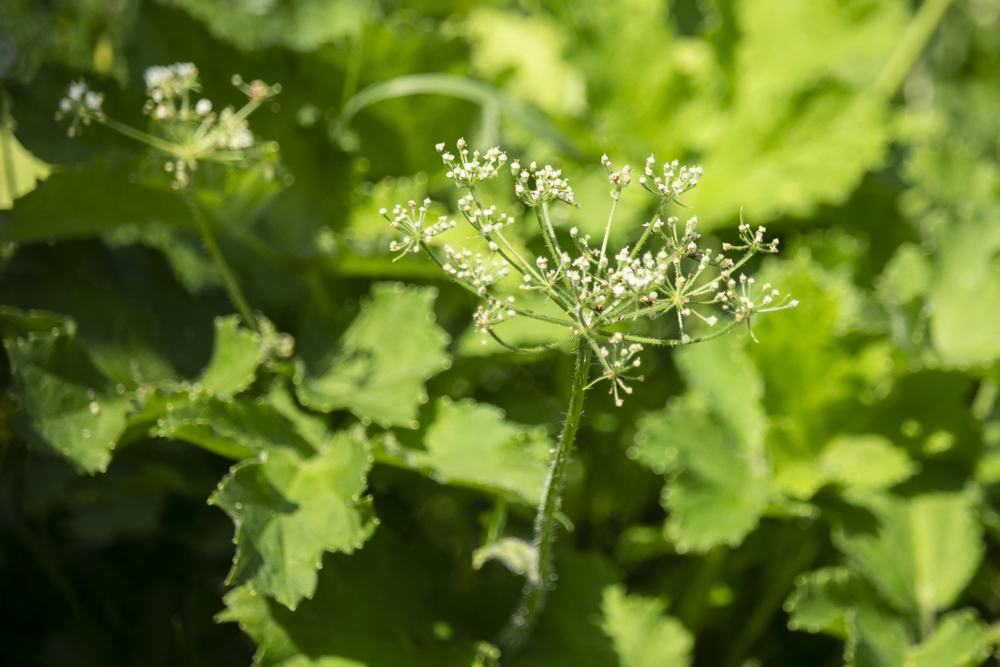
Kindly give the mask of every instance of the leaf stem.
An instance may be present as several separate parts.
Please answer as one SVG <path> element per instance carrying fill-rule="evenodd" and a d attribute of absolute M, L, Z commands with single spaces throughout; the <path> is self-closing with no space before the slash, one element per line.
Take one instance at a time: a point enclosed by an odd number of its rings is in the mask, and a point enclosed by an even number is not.
<path fill-rule="evenodd" d="M 552 553 L 561 502 L 561 498 L 572 447 L 581 418 L 585 392 L 589 375 L 591 350 L 587 337 L 581 337 L 576 352 L 576 361 L 567 413 L 562 432 L 553 457 L 535 522 L 533 544 L 537 551 L 539 577 L 534 581 L 527 579 L 519 606 L 500 635 L 500 645 L 506 656 L 515 653 L 529 637 L 544 606 L 554 573 L 554 566 Z"/>
<path fill-rule="evenodd" d="M 256 319 L 235 277 L 220 250 L 209 226 L 202 214 L 195 199 L 193 186 L 189 185 L 183 188 L 184 198 L 190 210 L 197 227 L 221 276 L 228 295 L 249 328 L 256 333 L 259 333 L 259 327 Z"/>
<path fill-rule="evenodd" d="M 952 0 L 925 0 L 915 16 L 881 72 L 875 84 L 875 91 L 887 100 L 894 97 L 942 19 Z"/>

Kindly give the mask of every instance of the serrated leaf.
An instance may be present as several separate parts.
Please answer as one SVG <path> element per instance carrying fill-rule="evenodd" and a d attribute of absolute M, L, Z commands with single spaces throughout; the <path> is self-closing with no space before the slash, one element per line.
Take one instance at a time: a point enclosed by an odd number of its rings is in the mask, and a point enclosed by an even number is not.
<path fill-rule="evenodd" d="M 209 501 L 229 513 L 236 525 L 237 552 L 227 583 L 249 585 L 255 591 L 270 596 L 293 610 L 303 598 L 311 598 L 316 588 L 316 574 L 324 551 L 351 553 L 372 536 L 375 525 L 369 501 L 358 499 L 366 486 L 371 461 L 367 445 L 359 438 L 341 431 L 325 449 L 306 459 L 290 448 L 269 448 L 260 461 L 246 461 L 237 465 Z"/>
<path fill-rule="evenodd" d="M 822 631 L 845 639 L 855 626 L 856 607 L 878 605 L 876 593 L 862 577 L 845 567 L 831 567 L 801 575 L 796 582 L 796 589 L 784 604 L 784 609 L 789 615 L 789 627 L 814 633 Z"/>
<path fill-rule="evenodd" d="M 835 545 L 855 561 L 861 572 L 885 595 L 887 600 L 901 612 L 928 614 L 953 604 L 975 573 L 983 554 L 982 527 L 975 514 L 969 496 L 964 493 L 930 493 L 907 499 L 887 494 L 856 495 L 853 501 L 872 512 L 880 524 L 876 533 L 841 528 L 833 533 Z"/>
<path fill-rule="evenodd" d="M 818 466 L 825 474 L 827 480 L 838 483 L 847 488 L 854 488 L 859 490 L 888 488 L 908 478 L 917 471 L 917 466 L 902 448 L 897 447 L 885 437 L 872 434 L 864 435 L 842 435 L 829 442 L 817 459 Z"/>
<path fill-rule="evenodd" d="M 8 420 L 15 435 L 37 451 L 66 457 L 80 472 L 104 471 L 111 459 L 111 452 L 125 429 L 129 402 L 94 365 L 71 331 L 55 330 L 44 334 L 29 333 L 25 338 L 4 339 L 4 343 L 11 366 L 12 383 L 10 391 L 19 408 Z"/>
<path fill-rule="evenodd" d="M 239 316 L 231 315 L 215 319 L 215 337 L 213 354 L 210 362 L 197 381 L 200 386 L 201 391 L 211 396 L 230 397 L 246 389 L 254 380 L 257 368 L 263 361 L 263 354 L 257 337 L 251 330 L 240 328 Z"/>
<path fill-rule="evenodd" d="M 677 619 L 664 615 L 665 605 L 658 599 L 626 594 L 623 586 L 617 585 L 604 588 L 602 603 L 603 621 L 601 628 L 612 640 L 621 667 L 679 667 L 690 665 L 694 639 L 690 632 Z"/>
<path fill-rule="evenodd" d="M 365 306 L 342 337 L 328 368 L 319 376 L 305 378 L 297 388 L 298 397 L 306 407 L 326 412 L 346 407 L 360 417 L 386 426 L 397 425 L 412 427 L 424 392 L 424 382 L 447 366 L 449 358 L 445 351 L 448 335 L 433 322 L 433 305 L 437 292 L 432 288 L 407 288 L 397 283 L 379 283 L 372 288 L 372 301 Z"/>
<path fill-rule="evenodd" d="M 920 644 L 907 650 L 905 663 L 914 667 L 962 667 L 981 664 L 992 654 L 991 644 L 995 637 L 991 638 L 986 626 L 974 610 L 959 610 L 948 613 L 939 620 L 932 635 Z"/>
<path fill-rule="evenodd" d="M 504 420 L 504 413 L 494 406 L 466 401 L 455 403 L 441 401 L 437 406 L 437 417 L 428 429 L 424 439 L 425 451 L 416 450 L 408 451 L 405 458 L 416 466 L 429 469 L 439 481 L 465 483 L 509 491 L 525 503 L 533 506 L 539 503 L 548 472 L 549 451 L 553 443 L 543 433 L 531 432 L 526 427 Z"/>
<path fill-rule="evenodd" d="M 156 435 L 186 441 L 228 458 L 239 460 L 254 456 L 267 449 L 272 451 L 282 448 L 308 456 L 314 449 L 295 430 L 292 424 L 270 405 L 244 398 L 222 399 L 217 397 L 199 396 L 191 401 L 185 394 L 173 399 L 166 397 L 162 400 L 162 407 L 166 409 L 165 415 L 157 421 Z"/>
<path fill-rule="evenodd" d="M 217 618 L 223 621 L 237 621 L 259 646 L 256 660 L 264 667 L 269 667 L 302 655 L 314 661 L 339 659 L 359 662 L 367 667 L 469 667 L 476 653 L 471 643 L 458 638 L 448 641 L 437 640 L 433 634 L 433 625 L 440 620 L 461 628 L 463 617 L 452 605 L 453 591 L 446 583 L 450 573 L 437 552 L 428 549 L 424 542 L 402 542 L 386 531 L 381 530 L 362 551 L 351 556 L 332 554 L 325 557 L 314 596 L 292 611 L 244 586 L 232 590 L 224 597 L 227 607 Z"/>
<path fill-rule="evenodd" d="M 778 215 L 807 216 L 821 203 L 840 203 L 869 169 L 881 162 L 888 140 L 883 99 L 871 92 L 874 83 L 904 27 L 908 8 L 898 0 L 876 2 L 869 0 L 798 2 L 791 0 L 750 0 L 734 7 L 741 37 L 736 45 L 733 102 L 706 146 L 702 146 L 706 177 L 688 200 L 708 226 L 714 228 L 735 217 L 743 206 L 749 220 L 764 220 Z"/>
<path fill-rule="evenodd" d="M 793 593 L 784 605 L 790 616 L 789 627 L 814 633 L 820 631 L 845 639 L 845 661 L 848 665 L 862 667 L 962 667 L 981 664 L 989 655 L 991 638 L 985 625 L 973 610 L 958 610 L 942 616 L 929 636 L 918 644 L 915 640 L 911 624 L 903 617 L 890 610 L 862 577 L 846 568 L 826 568 L 800 577 Z"/>
<path fill-rule="evenodd" d="M 719 544 L 737 544 L 756 527 L 771 495 L 769 470 L 748 457 L 745 445 L 712 419 L 706 407 L 694 397 L 688 396 L 678 404 L 661 411 L 647 414 L 640 423 L 632 455 L 661 475 L 677 470 L 676 478 L 664 488 L 663 501 L 670 512 L 665 529 L 667 537 L 676 543 L 678 549 L 703 551 Z"/>

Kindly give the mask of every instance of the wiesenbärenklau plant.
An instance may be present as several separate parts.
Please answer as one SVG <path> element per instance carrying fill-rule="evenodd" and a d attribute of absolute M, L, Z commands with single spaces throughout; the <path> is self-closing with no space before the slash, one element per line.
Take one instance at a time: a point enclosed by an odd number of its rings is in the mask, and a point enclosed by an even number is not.
<path fill-rule="evenodd" d="M 498 640 L 506 655 L 516 651 L 529 636 L 555 580 L 552 550 L 566 473 L 587 390 L 606 381 L 617 405 L 633 391 L 631 383 L 640 380 L 640 353 L 645 345 L 679 346 L 715 339 L 745 323 L 751 331 L 755 316 L 798 305 L 769 284 L 759 285 L 743 269 L 753 255 L 778 252 L 778 240 L 764 241 L 765 228 L 753 229 L 741 219 L 738 244 L 723 244 L 719 253 L 700 246 L 695 216 L 684 223 L 666 212 L 679 195 L 697 186 L 702 168 L 681 166 L 676 161 L 658 166 L 653 155 L 647 159 L 638 183 L 658 200 L 654 216 L 646 222 L 636 243 L 614 252 L 608 248 L 617 202 L 634 177 L 628 164 L 616 172 L 606 154 L 602 159 L 612 187 L 610 212 L 601 245 L 574 227 L 560 241 L 549 208 L 559 203 L 575 205 L 573 190 L 560 171 L 548 165 L 510 163 L 516 197 L 537 219 L 546 253 L 532 258 L 519 240 L 507 237 L 516 219 L 485 205 L 477 184 L 498 177 L 508 161 L 499 148 L 471 152 L 464 139 L 457 140 L 457 157 L 443 143 L 436 146 L 456 186 L 468 192 L 457 201 L 461 216 L 488 245 L 488 255 L 445 245 L 439 250 L 431 245 L 433 238 L 458 224 L 446 216 L 428 223 L 429 199 L 379 211 L 402 236 L 389 247 L 402 255 L 424 252 L 455 282 L 484 300 L 473 316 L 477 329 L 513 352 L 530 353 L 563 347 L 574 349 L 575 361 L 566 416 L 536 515 L 532 543 L 491 534 L 488 544 L 477 553 L 477 564 L 495 557 L 526 579 L 522 600 Z M 518 315 L 565 327 L 566 336 L 553 344 L 523 350 L 503 341 L 494 327 Z M 520 290 L 541 292 L 564 313 L 556 318 L 523 306 L 515 296 L 498 296 L 494 287 L 512 272 L 520 275 Z M 677 337 L 657 338 L 629 333 L 630 325 L 642 318 L 676 317 Z M 723 252 L 740 253 L 734 260 Z"/>
<path fill-rule="evenodd" d="M 69 119 L 68 136 L 74 137 L 86 126 L 96 122 L 149 146 L 166 159 L 162 166 L 173 178 L 171 185 L 182 192 L 198 229 L 218 270 L 230 298 L 248 327 L 259 334 L 260 326 L 216 242 L 214 236 L 197 203 L 192 176 L 205 162 L 246 169 L 254 167 L 261 169 L 266 180 L 274 179 L 277 143 L 262 141 L 251 132 L 247 118 L 257 109 L 280 92 L 280 84 L 269 85 L 258 79 L 246 84 L 239 75 L 232 76 L 232 83 L 249 98 L 240 110 L 228 105 L 216 114 L 208 98 L 193 99 L 202 90 L 197 67 L 192 63 L 176 63 L 172 65 L 150 67 L 144 73 L 147 99 L 142 111 L 152 119 L 150 132 L 142 131 L 108 117 L 103 110 L 104 94 L 92 90 L 82 79 L 71 84 L 56 113 L 56 120 Z"/>

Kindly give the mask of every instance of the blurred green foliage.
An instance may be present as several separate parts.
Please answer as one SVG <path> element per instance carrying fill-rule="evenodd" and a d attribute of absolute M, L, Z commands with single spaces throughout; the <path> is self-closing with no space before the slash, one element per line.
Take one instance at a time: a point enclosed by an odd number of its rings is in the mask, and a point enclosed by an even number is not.
<path fill-rule="evenodd" d="M 756 343 L 745 332 L 700 346 L 646 352 L 645 381 L 620 409 L 601 391 L 590 391 L 563 504 L 554 590 L 531 641 L 502 665 L 643 667 L 647 665 L 933 667 L 996 664 L 1000 612 L 1000 0 L 652 0 L 471 3 L 457 0 L 13 0 L 0 5 L 0 551 L 0 664 L 25 665 L 280 665 L 284 667 L 488 666 L 497 662 L 493 641 L 517 601 L 522 580 L 487 555 L 499 530 L 527 537 L 564 406 L 572 360 L 555 352 L 526 357 L 480 341 L 470 327 L 475 301 L 420 258 L 392 262 L 381 207 L 430 196 L 443 214 L 455 200 L 432 145 L 466 136 L 476 148 L 500 143 L 511 156 L 559 164 L 579 194 L 581 210 L 558 209 L 556 224 L 598 234 L 607 215 L 601 153 L 638 165 L 648 155 L 704 164 L 704 180 L 686 201 L 716 242 L 730 241 L 738 214 L 782 237 L 782 253 L 760 264 L 761 278 L 796 296 L 801 306 L 755 322 Z M 199 180 L 197 195 L 252 307 L 269 319 L 259 336 L 240 326 L 181 196 L 155 155 L 96 124 L 72 141 L 52 117 L 68 83 L 83 77 L 104 94 L 108 115 L 142 128 L 143 69 L 177 61 L 196 62 L 206 90 L 230 103 L 232 74 L 283 84 L 274 106 L 254 116 L 254 131 L 279 145 L 284 179 L 220 171 Z M 615 240 L 626 244 L 652 206 L 628 191 L 619 206 Z M 551 326 L 515 317 L 505 338 L 519 345 L 553 340 Z M 497 207 L 516 208 L 509 194 L 486 188 Z"/>

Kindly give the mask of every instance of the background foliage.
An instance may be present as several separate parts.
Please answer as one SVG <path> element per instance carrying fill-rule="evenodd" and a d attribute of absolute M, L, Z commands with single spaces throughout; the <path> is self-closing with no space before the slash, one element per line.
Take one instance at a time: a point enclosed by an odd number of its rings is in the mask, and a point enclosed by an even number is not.
<path fill-rule="evenodd" d="M 758 322 L 756 344 L 745 334 L 677 351 L 647 351 L 646 380 L 620 409 L 601 391 L 590 392 L 566 494 L 555 589 L 531 643 L 504 665 L 951 666 L 991 663 L 1000 615 L 1000 334 L 1000 3 L 996 0 L 730 0 L 502 2 L 311 0 L 13 0 L 0 6 L 0 329 L 5 345 L 0 377 L 0 663 L 23 665 L 276 665 L 302 667 L 491 664 L 493 640 L 518 598 L 519 577 L 474 555 L 498 523 L 527 536 L 563 407 L 571 359 L 557 353 L 527 359 L 481 343 L 470 327 L 474 301 L 421 259 L 392 262 L 379 207 L 427 195 L 448 204 L 453 195 L 432 145 L 458 138 L 563 166 L 584 207 L 558 210 L 586 233 L 603 230 L 607 186 L 599 155 L 637 164 L 649 153 L 704 164 L 706 177 L 684 202 L 723 241 L 739 212 L 782 238 L 783 253 L 760 266 L 765 279 L 795 295 L 802 305 Z M 231 74 L 283 84 L 273 111 L 254 115 L 255 132 L 280 144 L 284 177 L 273 183 L 225 173 L 202 183 L 198 195 L 253 307 L 296 339 L 293 359 L 280 355 L 280 339 L 241 329 L 180 195 L 148 152 L 98 126 L 71 142 L 52 116 L 68 83 L 81 76 L 105 93 L 108 113 L 142 127 L 142 69 L 176 61 L 197 62 L 207 93 L 235 98 Z M 914 22 L 945 8 L 919 58 L 898 60 Z M 507 338 L 527 345 L 552 339 L 544 325 L 513 321 Z M 637 225 L 648 208 L 630 191 L 618 211 Z"/>

